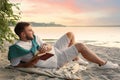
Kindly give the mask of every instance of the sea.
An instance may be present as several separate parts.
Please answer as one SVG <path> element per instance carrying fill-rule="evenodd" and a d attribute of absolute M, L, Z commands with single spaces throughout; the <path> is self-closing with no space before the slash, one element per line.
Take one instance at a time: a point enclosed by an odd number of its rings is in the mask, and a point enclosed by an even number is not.
<path fill-rule="evenodd" d="M 115 47 L 119 47 L 120 49 L 120 27 L 59 27 L 55 26 L 57 27 L 33 27 L 33 29 L 34 33 L 43 39 L 51 40 L 53 41 L 58 39 L 63 35 L 68 32 L 72 32 L 75 36 L 76 42 L 83 42 L 83 43 L 95 45 L 100 46 Z M 11 27 L 12 31 L 14 28 L 15 27 Z"/>

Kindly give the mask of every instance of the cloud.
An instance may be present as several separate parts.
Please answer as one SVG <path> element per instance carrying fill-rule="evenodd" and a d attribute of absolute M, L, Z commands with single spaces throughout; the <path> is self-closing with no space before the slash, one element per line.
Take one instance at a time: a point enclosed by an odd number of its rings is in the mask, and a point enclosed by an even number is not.
<path fill-rule="evenodd" d="M 85 25 L 96 24 L 100 23 L 101 24 L 106 22 L 107 24 L 109 23 L 111 24 L 118 23 L 117 18 L 120 18 L 120 16 L 118 16 L 120 13 L 120 4 L 119 6 L 120 0 L 11 0 L 12 2 L 16 1 L 21 3 L 21 9 L 23 13 L 22 16 L 22 20 L 36 21 L 49 22 L 55 22 L 67 25 Z M 109 20 L 113 18 L 114 20 L 115 21 Z M 113 17 L 111 17 L 112 15 Z"/>
<path fill-rule="evenodd" d="M 42 14 L 55 13 L 69 12 L 72 13 L 80 12 L 81 10 L 79 7 L 78 9 L 74 3 L 76 2 L 73 0 L 62 0 L 64 1 L 56 0 L 33 0 L 35 1 L 31 0 L 25 0 L 23 1 L 22 1 L 21 5 L 26 6 L 26 10 L 23 6 L 22 8 L 23 12 L 32 14 L 36 13 L 34 14 L 40 14 L 38 13 Z"/>

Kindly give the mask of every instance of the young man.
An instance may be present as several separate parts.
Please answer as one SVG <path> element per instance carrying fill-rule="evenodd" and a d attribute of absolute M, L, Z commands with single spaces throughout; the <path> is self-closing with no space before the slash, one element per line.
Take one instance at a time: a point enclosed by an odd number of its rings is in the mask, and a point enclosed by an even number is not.
<path fill-rule="evenodd" d="M 105 61 L 92 52 L 87 46 L 82 43 L 75 43 L 75 39 L 73 33 L 69 32 L 64 35 L 54 43 L 54 45 L 49 44 L 45 43 L 43 43 L 41 39 L 38 36 L 34 35 L 34 33 L 30 24 L 26 22 L 18 22 L 14 30 L 17 35 L 18 35 L 19 39 L 16 43 L 9 47 L 8 58 L 9 59 L 12 66 L 17 67 L 31 67 L 36 66 L 36 67 L 53 68 L 59 68 L 70 61 L 75 60 L 76 60 L 80 63 L 87 64 L 89 63 L 85 62 L 81 59 L 77 57 L 79 53 L 80 54 L 85 58 L 85 59 L 89 61 L 97 64 L 102 68 L 118 68 L 118 64 L 115 64 L 109 61 Z M 54 55 L 46 60 L 42 60 L 42 57 L 37 55 L 35 55 L 36 51 L 40 52 L 39 53 L 39 54 L 43 54 L 49 52 L 50 52 Z"/>

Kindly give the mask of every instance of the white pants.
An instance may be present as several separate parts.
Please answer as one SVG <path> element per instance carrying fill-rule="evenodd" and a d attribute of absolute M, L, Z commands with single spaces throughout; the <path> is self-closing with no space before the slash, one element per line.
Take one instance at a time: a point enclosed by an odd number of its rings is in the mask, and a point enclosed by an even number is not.
<path fill-rule="evenodd" d="M 54 46 L 55 48 L 55 52 L 57 55 L 57 62 L 58 68 L 62 66 L 66 63 L 70 62 L 71 61 L 76 57 L 77 57 L 79 52 L 78 51 L 75 46 L 76 45 L 73 45 L 69 47 L 68 46 L 70 42 L 70 41 L 66 34 L 64 35 L 59 39 L 55 42 Z"/>

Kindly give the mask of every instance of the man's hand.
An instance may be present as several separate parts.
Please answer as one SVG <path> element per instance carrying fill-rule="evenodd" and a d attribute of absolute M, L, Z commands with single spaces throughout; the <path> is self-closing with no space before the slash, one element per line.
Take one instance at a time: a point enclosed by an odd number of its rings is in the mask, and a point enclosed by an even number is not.
<path fill-rule="evenodd" d="M 48 52 L 52 50 L 52 46 L 50 44 L 44 43 L 41 48 L 40 47 L 39 53 L 44 53 Z"/>

